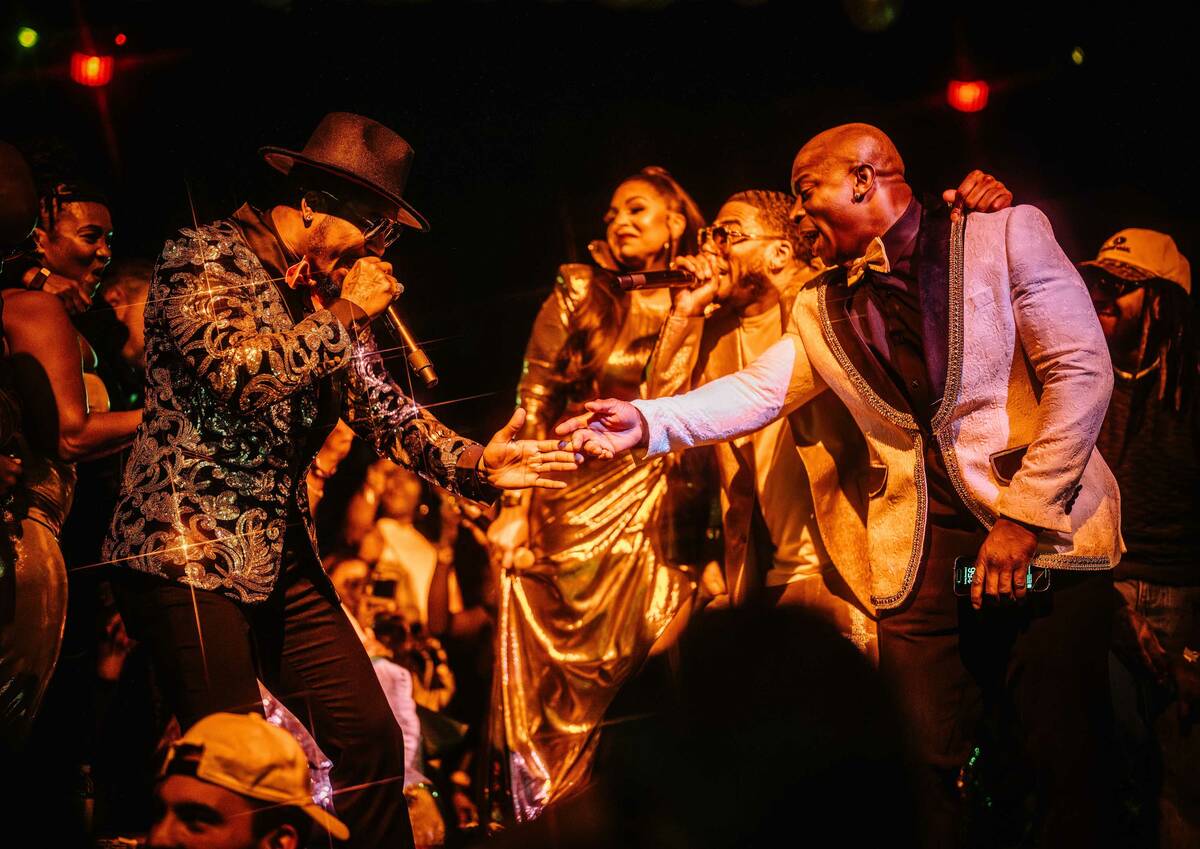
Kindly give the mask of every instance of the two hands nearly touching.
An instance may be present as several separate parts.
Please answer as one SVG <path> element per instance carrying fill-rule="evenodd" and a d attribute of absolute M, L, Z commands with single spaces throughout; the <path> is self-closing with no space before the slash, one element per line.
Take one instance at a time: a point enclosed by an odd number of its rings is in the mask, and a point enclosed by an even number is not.
<path fill-rule="evenodd" d="M 1021 601 L 1026 595 L 1026 574 L 1036 549 L 1038 528 L 1000 515 L 978 552 L 971 601 L 976 610 L 982 607 L 984 596 L 1000 601 Z M 556 434 L 564 438 L 563 448 L 588 458 L 607 461 L 623 451 L 646 447 L 648 439 L 647 424 L 639 410 L 630 403 L 614 399 L 599 399 L 585 404 L 586 412 L 563 421 L 556 428 Z M 956 211 L 994 212 L 1011 206 L 1013 194 L 993 177 L 975 169 L 957 187 L 943 193 L 943 198 Z M 701 315 L 717 291 L 715 276 L 722 270 L 708 256 L 704 262 L 688 258 L 686 265 L 701 281 L 690 291 L 676 297 L 675 310 L 685 315 Z"/>
<path fill-rule="evenodd" d="M 548 473 L 573 471 L 579 467 L 574 452 L 559 449 L 558 440 L 518 440 L 516 436 L 524 424 L 526 416 L 524 409 L 518 408 L 505 426 L 496 433 L 485 447 L 478 468 L 493 486 L 502 489 L 521 489 L 531 487 L 554 489 L 566 487 L 565 482 L 544 475 Z M 394 276 L 391 264 L 376 257 L 363 257 L 354 264 L 341 282 L 341 298 L 348 301 L 372 319 L 382 314 L 402 290 L 402 286 Z"/>

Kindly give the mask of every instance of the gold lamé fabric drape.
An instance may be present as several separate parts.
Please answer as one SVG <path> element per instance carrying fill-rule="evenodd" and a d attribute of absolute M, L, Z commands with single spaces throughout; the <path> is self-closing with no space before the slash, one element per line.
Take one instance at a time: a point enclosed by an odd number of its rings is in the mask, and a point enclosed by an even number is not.
<path fill-rule="evenodd" d="M 67 575 L 58 537 L 71 504 L 75 481 L 75 467 L 33 453 L 19 433 L 8 445 L 22 461 L 22 476 L 6 500 L 3 509 L 4 539 L 0 559 L 0 737 L 6 746 L 18 746 L 28 733 L 58 659 L 65 623 L 67 599 Z"/>
<path fill-rule="evenodd" d="M 566 489 L 536 491 L 530 510 L 530 546 L 537 557 L 531 566 L 501 575 L 497 663 L 493 705 L 493 738 L 506 752 L 511 799 L 517 820 L 531 820 L 546 806 L 580 789 L 588 780 L 603 717 L 620 686 L 636 671 L 694 589 L 690 575 L 667 562 L 662 519 L 667 482 L 665 459 L 638 461 L 626 454 L 609 463 L 589 463 L 568 477 Z M 602 273 L 585 266 L 563 266 L 556 288 L 537 317 L 527 352 L 518 400 L 531 414 L 526 436 L 548 433 L 557 417 L 579 410 L 582 401 L 592 397 L 639 397 L 644 368 L 670 305 L 665 291 L 626 301 L 619 332 L 598 373 L 582 387 L 563 383 L 561 351 L 578 328 L 579 312 L 591 286 L 610 285 Z"/>

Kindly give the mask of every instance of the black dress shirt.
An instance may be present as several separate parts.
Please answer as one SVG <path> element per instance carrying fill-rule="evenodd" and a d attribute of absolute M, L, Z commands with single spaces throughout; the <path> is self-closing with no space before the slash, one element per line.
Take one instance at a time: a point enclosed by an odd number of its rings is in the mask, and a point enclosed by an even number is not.
<path fill-rule="evenodd" d="M 868 270 L 850 295 L 849 310 L 850 322 L 862 344 L 902 395 L 921 430 L 923 437 L 930 519 L 935 525 L 974 530 L 981 526 L 955 491 L 930 424 L 941 402 L 945 381 L 945 374 L 931 375 L 923 336 L 916 249 L 922 214 L 922 205 L 914 198 L 903 214 L 881 238 L 892 269 L 887 274 Z M 938 285 L 947 285 L 947 280 L 938 280 Z"/>

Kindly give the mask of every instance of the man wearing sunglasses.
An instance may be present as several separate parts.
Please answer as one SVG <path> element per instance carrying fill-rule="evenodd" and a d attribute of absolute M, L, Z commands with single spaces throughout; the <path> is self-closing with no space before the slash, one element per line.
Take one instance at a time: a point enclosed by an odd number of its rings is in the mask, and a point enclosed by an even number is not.
<path fill-rule="evenodd" d="M 1124 663 L 1113 668 L 1114 701 L 1130 770 L 1151 769 L 1148 780 L 1130 780 L 1139 813 L 1139 834 L 1157 834 L 1156 845 L 1169 848 L 1200 845 L 1200 737 L 1193 725 L 1200 716 L 1200 517 L 1200 405 L 1196 402 L 1198 350 L 1190 264 L 1169 235 L 1149 229 L 1127 228 L 1108 237 L 1094 259 L 1080 264 L 1112 356 L 1115 389 L 1096 445 L 1113 469 L 1122 493 L 1122 531 L 1127 550 L 1113 576 L 1119 593 L 1113 648 Z"/>
<path fill-rule="evenodd" d="M 785 420 L 779 420 L 746 437 L 713 446 L 719 475 L 725 555 L 724 566 L 728 601 L 736 605 L 759 602 L 802 605 L 819 612 L 869 656 L 874 653 L 874 625 L 834 570 L 821 535 L 833 541 L 843 509 L 834 452 L 847 464 L 865 454 L 865 447 L 843 405 L 828 392 Z M 675 291 L 672 311 L 663 328 L 647 371 L 649 397 L 669 396 L 737 372 L 782 338 L 789 305 L 799 287 L 818 273 L 808 246 L 789 217 L 793 198 L 777 191 L 744 191 L 731 196 L 719 210 L 712 226 L 700 230 L 700 255 L 679 257 L 674 264 L 698 277 L 695 289 Z M 820 481 L 811 498 L 809 467 Z M 821 510 L 814 514 L 815 498 Z"/>
<path fill-rule="evenodd" d="M 264 147 L 264 159 L 289 177 L 289 194 L 267 212 L 244 205 L 228 220 L 181 230 L 160 256 L 145 308 L 146 412 L 125 470 L 122 492 L 105 544 L 104 557 L 114 565 L 114 587 L 129 633 L 148 647 L 169 706 L 185 728 L 213 711 L 262 711 L 257 679 L 302 720 L 332 761 L 337 813 L 350 825 L 352 847 L 411 847 L 401 734 L 369 661 L 317 557 L 305 483 L 307 467 L 340 418 L 380 454 L 466 499 L 491 502 L 501 488 L 562 487 L 542 473 L 574 469 L 573 454 L 558 450 L 556 441 L 516 441 L 525 414 L 520 409 L 486 447 L 455 435 L 406 396 L 384 367 L 368 326 L 401 290 L 382 254 L 403 227 L 426 230 L 427 223 L 401 196 L 414 153 L 402 137 L 368 118 L 335 112 L 323 119 L 302 152 Z"/>

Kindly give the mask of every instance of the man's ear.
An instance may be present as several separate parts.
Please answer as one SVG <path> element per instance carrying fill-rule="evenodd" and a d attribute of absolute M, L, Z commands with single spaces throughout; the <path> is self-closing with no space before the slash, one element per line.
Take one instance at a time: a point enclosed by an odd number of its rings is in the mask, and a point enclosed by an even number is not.
<path fill-rule="evenodd" d="M 1156 321 L 1161 320 L 1163 307 L 1161 293 L 1151 287 L 1147 287 L 1147 295 L 1150 299 L 1150 308 L 1152 318 Z"/>
<path fill-rule="evenodd" d="M 793 251 L 790 241 L 783 239 L 772 241 L 765 252 L 766 269 L 773 274 L 778 274 L 789 265 L 793 258 Z"/>
<path fill-rule="evenodd" d="M 33 237 L 35 248 L 40 255 L 45 252 L 47 244 L 49 240 L 49 234 L 40 226 L 36 226 L 33 231 Z"/>
<path fill-rule="evenodd" d="M 258 844 L 259 849 L 301 849 L 299 836 L 295 828 L 289 824 L 282 824 L 262 837 Z"/>
<path fill-rule="evenodd" d="M 865 199 L 876 185 L 876 173 L 874 167 L 868 163 L 860 163 L 852 169 L 851 175 L 853 179 L 853 193 L 855 198 L 860 201 Z"/>

